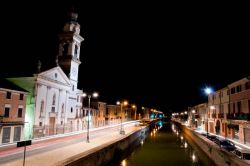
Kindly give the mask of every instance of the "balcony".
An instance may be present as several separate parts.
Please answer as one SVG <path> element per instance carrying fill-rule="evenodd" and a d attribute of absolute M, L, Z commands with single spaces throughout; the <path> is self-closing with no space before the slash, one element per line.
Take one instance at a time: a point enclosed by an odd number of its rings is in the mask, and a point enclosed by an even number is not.
<path fill-rule="evenodd" d="M 220 113 L 219 115 L 218 113 L 218 118 L 224 118 L 224 113 Z"/>
<path fill-rule="evenodd" d="M 0 122 L 4 122 L 3 121 L 4 116 L 2 115 L 0 115 Z"/>
<path fill-rule="evenodd" d="M 236 120 L 248 120 L 249 122 L 250 118 L 250 113 L 230 113 L 232 114 L 227 114 L 227 119 Z"/>

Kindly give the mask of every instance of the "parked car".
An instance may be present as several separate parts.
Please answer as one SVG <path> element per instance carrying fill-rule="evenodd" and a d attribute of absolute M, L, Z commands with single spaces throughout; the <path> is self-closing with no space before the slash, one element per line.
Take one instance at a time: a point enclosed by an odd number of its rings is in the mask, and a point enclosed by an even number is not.
<path fill-rule="evenodd" d="M 235 156 L 237 156 L 241 159 L 245 160 L 249 165 L 250 163 L 250 150 L 246 149 L 236 149 L 232 152 L 235 154 L 237 155 Z"/>
<path fill-rule="evenodd" d="M 222 148 L 228 151 L 234 151 L 236 148 L 234 143 L 229 140 L 223 139 L 219 139 L 215 140 L 215 143 Z"/>
<path fill-rule="evenodd" d="M 218 138 L 214 135 L 209 134 L 205 136 L 212 141 L 214 141 Z"/>

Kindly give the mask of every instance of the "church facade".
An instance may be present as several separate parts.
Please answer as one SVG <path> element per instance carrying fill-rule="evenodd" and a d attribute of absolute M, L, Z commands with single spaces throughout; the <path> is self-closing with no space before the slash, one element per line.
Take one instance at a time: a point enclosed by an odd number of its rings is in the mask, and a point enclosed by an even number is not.
<path fill-rule="evenodd" d="M 28 77 L 8 78 L 6 79 L 26 90 L 28 93 L 26 104 L 25 127 L 25 139 L 41 137 L 69 132 L 78 131 L 84 129 L 86 125 L 86 119 L 83 115 L 85 111 L 82 110 L 82 97 L 83 92 L 77 88 L 78 78 L 78 72 L 80 63 L 80 49 L 81 43 L 84 39 L 80 35 L 80 26 L 77 21 L 77 13 L 71 12 L 66 23 L 64 24 L 63 32 L 59 34 L 59 48 L 55 67 L 33 75 L 33 77 Z"/>

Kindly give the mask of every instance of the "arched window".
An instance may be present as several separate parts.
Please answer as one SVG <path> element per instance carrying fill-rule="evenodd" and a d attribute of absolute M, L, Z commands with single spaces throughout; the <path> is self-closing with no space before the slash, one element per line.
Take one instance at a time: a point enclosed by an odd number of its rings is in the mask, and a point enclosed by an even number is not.
<path fill-rule="evenodd" d="M 73 108 L 71 106 L 71 114 L 73 112 Z"/>
<path fill-rule="evenodd" d="M 64 44 L 63 49 L 63 55 L 67 55 L 68 54 L 68 50 L 69 44 L 67 43 L 68 44 Z"/>
<path fill-rule="evenodd" d="M 40 107 L 40 115 L 41 117 L 44 111 L 44 101 L 42 99 Z"/>
<path fill-rule="evenodd" d="M 75 45 L 75 49 L 74 52 L 75 50 L 74 55 L 76 59 L 77 57 L 78 51 L 78 47 L 79 46 Z"/>
<path fill-rule="evenodd" d="M 63 115 L 64 111 L 64 103 L 62 105 L 61 112 Z"/>
<path fill-rule="evenodd" d="M 55 105 L 56 97 L 55 93 L 53 96 L 52 105 Z"/>
<path fill-rule="evenodd" d="M 86 115 L 86 112 L 84 108 L 83 110 L 83 117 L 87 116 Z"/>

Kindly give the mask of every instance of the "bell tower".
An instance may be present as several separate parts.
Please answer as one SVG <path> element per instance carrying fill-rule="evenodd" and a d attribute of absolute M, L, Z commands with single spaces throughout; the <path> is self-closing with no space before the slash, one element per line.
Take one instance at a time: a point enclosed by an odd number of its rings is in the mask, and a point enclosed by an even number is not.
<path fill-rule="evenodd" d="M 59 65 L 63 70 L 70 80 L 72 84 L 72 89 L 74 92 L 77 88 L 78 76 L 79 65 L 81 64 L 80 59 L 80 49 L 81 43 L 84 39 L 84 38 L 80 36 L 80 26 L 77 21 L 78 15 L 76 12 L 72 11 L 68 13 L 66 22 L 64 25 L 63 31 L 59 35 L 59 49 L 57 59 Z"/>

